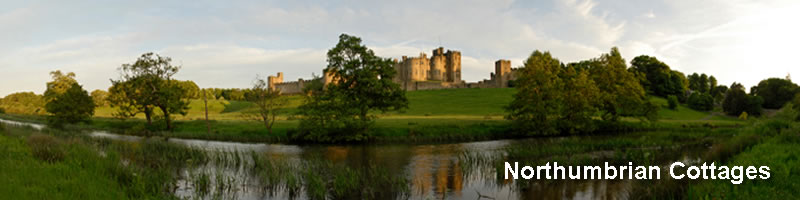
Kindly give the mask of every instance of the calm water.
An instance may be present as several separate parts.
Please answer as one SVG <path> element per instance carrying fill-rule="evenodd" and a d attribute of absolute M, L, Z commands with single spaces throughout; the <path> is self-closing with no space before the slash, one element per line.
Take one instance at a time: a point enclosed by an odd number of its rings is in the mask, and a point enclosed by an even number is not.
<path fill-rule="evenodd" d="M 212 152 L 232 152 L 242 154 L 243 164 L 238 166 L 225 166 L 210 162 L 204 165 L 184 169 L 181 173 L 182 177 L 174 191 L 175 196 L 192 199 L 213 199 L 212 195 L 199 196 L 191 185 L 192 174 L 204 173 L 214 175 L 221 174 L 230 179 L 231 187 L 220 196 L 227 199 L 286 199 L 290 197 L 287 192 L 279 190 L 265 191 L 249 167 L 253 161 L 248 159 L 252 152 L 276 158 L 299 162 L 321 154 L 323 159 L 357 169 L 373 166 L 379 166 L 388 170 L 392 173 L 405 176 L 410 184 L 411 199 L 479 199 L 484 196 L 496 199 L 626 199 L 634 181 L 563 181 L 545 184 L 535 182 L 526 188 L 518 188 L 510 181 L 498 179 L 494 168 L 490 166 L 474 167 L 461 166 L 459 160 L 465 152 L 478 153 L 491 157 L 503 155 L 503 149 L 511 145 L 545 145 L 564 138 L 542 138 L 519 140 L 502 140 L 446 144 L 406 145 L 402 144 L 380 145 L 307 145 L 259 144 L 169 138 L 168 141 Z M 144 139 L 136 136 L 119 135 L 101 131 L 88 133 L 94 137 L 131 141 L 136 141 Z M 705 150 L 701 148 L 682 151 L 675 159 L 690 162 Z M 39 130 L 45 126 L 0 119 L 2 123 L 18 125 L 30 125 Z M 302 192 L 298 196 L 290 196 L 299 199 L 306 199 Z M 602 137 L 584 137 L 588 139 L 602 139 Z"/>

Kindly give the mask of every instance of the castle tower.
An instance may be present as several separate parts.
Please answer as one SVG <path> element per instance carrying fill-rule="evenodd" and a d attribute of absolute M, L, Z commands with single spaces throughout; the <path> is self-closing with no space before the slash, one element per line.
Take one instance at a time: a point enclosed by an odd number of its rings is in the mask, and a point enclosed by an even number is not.
<path fill-rule="evenodd" d="M 277 76 L 268 76 L 268 87 L 270 90 L 274 90 L 276 86 L 276 84 L 284 82 L 283 81 L 283 73 L 278 71 Z"/>
<path fill-rule="evenodd" d="M 450 82 L 460 82 L 462 81 L 461 76 L 461 55 L 459 51 L 454 51 L 448 50 L 445 54 L 446 61 L 445 64 L 445 71 L 446 69 L 445 77 L 445 81 Z"/>
<path fill-rule="evenodd" d="M 447 81 L 446 74 L 446 58 L 444 54 L 444 50 L 442 46 L 438 48 L 433 50 L 433 55 L 430 60 L 430 68 L 429 73 L 428 80 L 441 81 Z"/>
<path fill-rule="evenodd" d="M 496 86 L 500 88 L 504 88 L 508 87 L 508 81 L 510 80 L 511 74 L 511 65 L 509 60 L 504 60 L 502 59 L 495 62 L 495 75 L 494 73 L 495 82 Z"/>

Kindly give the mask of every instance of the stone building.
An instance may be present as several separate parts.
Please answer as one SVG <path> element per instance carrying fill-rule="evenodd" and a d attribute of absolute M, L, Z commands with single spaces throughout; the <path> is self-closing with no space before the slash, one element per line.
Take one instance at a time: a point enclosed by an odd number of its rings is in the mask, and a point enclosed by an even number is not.
<path fill-rule="evenodd" d="M 502 59 L 495 62 L 495 72 L 490 73 L 490 79 L 487 80 L 485 79 L 476 83 L 468 83 L 467 86 L 469 88 L 505 88 L 510 87 L 509 84 L 510 81 L 516 80 L 516 69 L 511 67 L 511 61 Z"/>
<path fill-rule="evenodd" d="M 301 93 L 307 81 L 301 78 L 296 81 L 284 82 L 283 79 L 283 72 L 278 72 L 276 76 L 268 76 L 268 87 L 273 90 L 277 89 L 283 94 L 297 94 Z"/>
<path fill-rule="evenodd" d="M 420 53 L 418 57 L 413 57 L 403 56 L 401 60 L 395 59 L 395 63 L 394 67 L 397 73 L 393 81 L 401 85 L 402 88 L 408 91 L 461 88 L 502 88 L 509 87 L 509 82 L 516 79 L 516 69 L 511 68 L 511 62 L 508 60 L 499 60 L 495 62 L 495 72 L 490 74 L 490 79 L 472 83 L 467 83 L 461 79 L 461 53 L 458 51 L 448 50 L 445 52 L 443 47 L 432 50 L 432 57 L 428 58 L 425 53 Z M 281 93 L 286 94 L 299 94 L 308 81 L 301 79 L 296 81 L 288 82 L 283 82 L 283 73 L 279 72 L 276 76 L 268 76 L 268 82 L 270 89 L 280 89 Z M 335 81 L 329 73 L 323 73 L 322 81 L 327 84 Z"/>
<path fill-rule="evenodd" d="M 395 67 L 397 74 L 394 81 L 402 85 L 404 89 L 409 90 L 427 89 L 446 88 L 460 87 L 465 84 L 461 79 L 461 52 L 449 50 L 445 52 L 443 47 L 432 50 L 432 57 L 429 59 L 425 53 L 420 53 L 419 57 L 411 57 L 403 56 L 401 61 L 396 61 Z"/>

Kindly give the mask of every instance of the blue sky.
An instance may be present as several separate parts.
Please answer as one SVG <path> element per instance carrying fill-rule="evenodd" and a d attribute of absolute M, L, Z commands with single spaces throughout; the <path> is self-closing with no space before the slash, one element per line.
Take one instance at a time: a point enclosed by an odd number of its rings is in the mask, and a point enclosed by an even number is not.
<path fill-rule="evenodd" d="M 558 0 L 554 1 L 474 1 L 470 0 L 434 1 L 201 1 L 21 1 L 3 2 L 0 12 L 0 95 L 23 91 L 43 92 L 49 71 L 58 70 L 76 72 L 78 81 L 88 90 L 105 89 L 110 85 L 109 79 L 118 77 L 117 69 L 121 64 L 132 62 L 143 53 L 152 51 L 173 58 L 174 63 L 183 67 L 176 78 L 192 80 L 202 87 L 248 87 L 257 74 L 266 75 L 284 72 L 286 80 L 310 77 L 325 67 L 325 51 L 335 45 L 339 34 L 346 33 L 358 36 L 380 56 L 397 58 L 404 55 L 415 56 L 441 46 L 462 52 L 463 78 L 470 82 L 488 78 L 496 59 L 510 59 L 515 67 L 534 50 L 547 50 L 564 62 L 570 62 L 593 58 L 617 45 L 627 60 L 642 54 L 654 56 L 676 69 L 688 74 L 695 72 L 714 75 L 720 83 L 728 85 L 734 81 L 741 82 L 748 87 L 762 79 L 800 73 L 800 66 L 794 62 L 800 42 L 800 11 L 800 1 L 681 0 L 659 1 Z"/>

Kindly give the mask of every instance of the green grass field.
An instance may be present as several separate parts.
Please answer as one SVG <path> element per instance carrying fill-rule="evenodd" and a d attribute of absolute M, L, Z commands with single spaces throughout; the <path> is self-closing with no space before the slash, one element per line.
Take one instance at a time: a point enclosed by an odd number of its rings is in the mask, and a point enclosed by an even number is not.
<path fill-rule="evenodd" d="M 476 88 L 472 89 L 461 89 L 414 91 L 407 92 L 409 109 L 384 113 L 373 113 L 379 116 L 372 135 L 391 141 L 403 138 L 414 141 L 421 140 L 439 140 L 457 141 L 487 139 L 509 137 L 498 135 L 509 131 L 509 121 L 504 119 L 506 105 L 510 103 L 516 90 L 512 88 Z M 187 115 L 183 116 L 179 115 L 175 116 L 177 128 L 171 132 L 159 133 L 165 136 L 174 137 L 221 140 L 229 140 L 255 142 L 281 142 L 287 140 L 287 131 L 296 127 L 298 123 L 296 119 L 297 107 L 303 103 L 303 97 L 298 95 L 282 96 L 289 102 L 273 128 L 273 134 L 269 134 L 265 127 L 259 122 L 248 117 L 245 113 L 255 111 L 251 103 L 243 101 L 209 100 L 208 107 L 212 134 L 206 134 L 204 104 L 202 100 L 191 100 Z M 737 118 L 693 110 L 681 105 L 675 110 L 667 109 L 667 102 L 664 98 L 651 97 L 651 101 L 660 106 L 659 121 L 650 127 L 680 127 L 701 125 L 728 126 L 742 124 Z M 113 117 L 114 109 L 108 106 L 96 108 L 95 118 L 91 125 L 78 125 L 79 128 L 90 129 L 101 129 L 138 135 L 144 128 L 144 116 L 140 114 L 133 119 L 120 120 Z M 24 117 L 3 115 L 5 118 L 16 117 L 22 120 L 43 121 L 42 117 L 28 116 Z M 640 119 L 622 118 L 625 122 L 638 123 Z M 153 123 L 159 124 L 164 123 L 157 120 Z"/>

